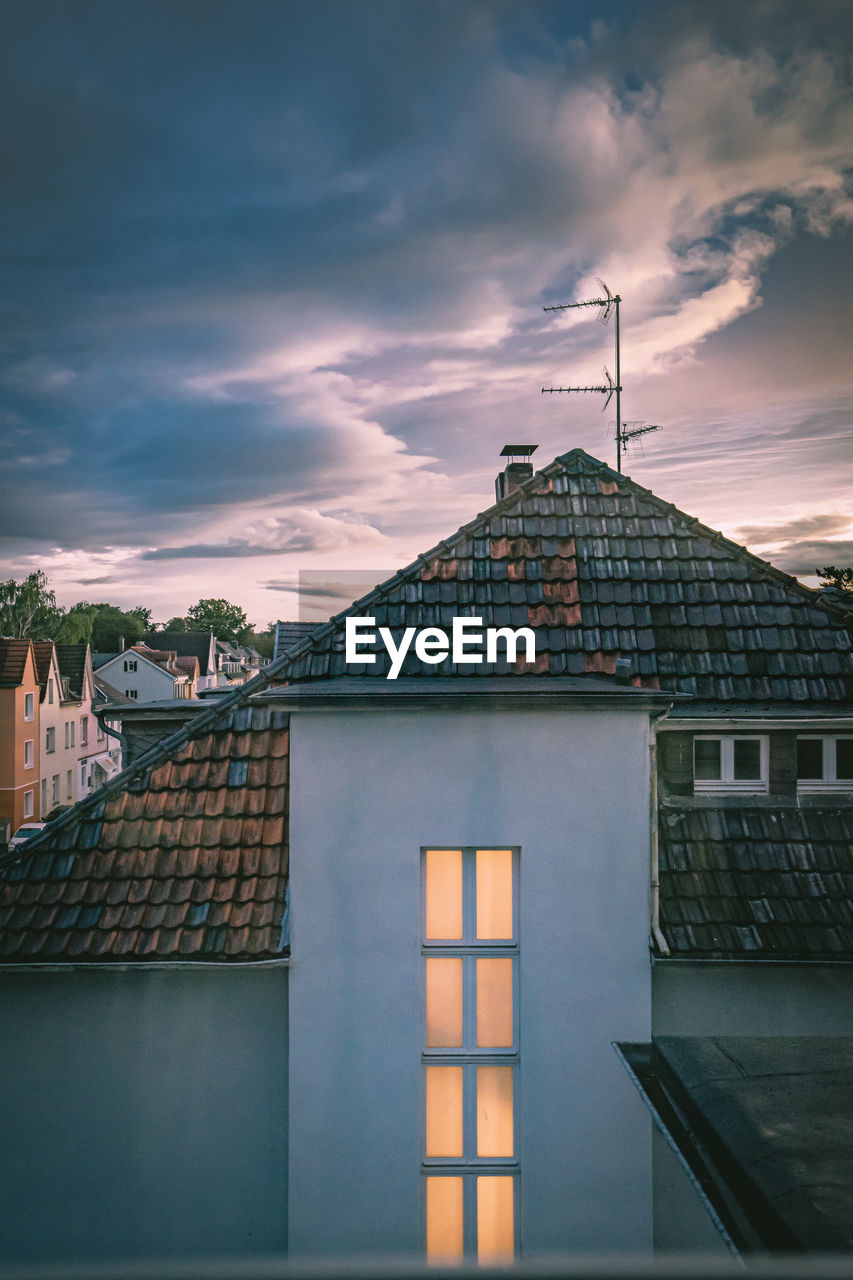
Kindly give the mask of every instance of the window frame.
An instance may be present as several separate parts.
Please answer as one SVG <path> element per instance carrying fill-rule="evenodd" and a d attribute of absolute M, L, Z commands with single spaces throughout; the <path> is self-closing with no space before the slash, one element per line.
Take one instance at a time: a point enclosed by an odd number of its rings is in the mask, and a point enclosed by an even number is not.
<path fill-rule="evenodd" d="M 853 792 L 853 778 L 837 779 L 837 741 L 853 741 L 853 734 L 845 733 L 828 734 L 822 733 L 797 734 L 797 745 L 802 740 L 818 741 L 822 742 L 822 778 L 797 778 L 797 792 Z"/>
<path fill-rule="evenodd" d="M 752 794 L 767 794 L 769 787 L 769 739 L 768 734 L 746 733 L 697 733 L 692 735 L 692 766 L 694 794 L 723 793 Z M 759 759 L 760 777 L 755 779 L 735 779 L 734 774 L 734 745 L 736 741 L 757 741 L 759 745 Z M 718 741 L 720 745 L 720 779 L 697 779 L 696 774 L 696 745 L 697 741 Z"/>
<path fill-rule="evenodd" d="M 34 768 L 35 762 L 35 739 L 24 739 L 24 769 L 30 769 Z"/>
<path fill-rule="evenodd" d="M 34 799 L 35 791 L 31 789 L 25 791 L 23 795 L 23 816 L 25 820 L 34 817 L 35 806 Z"/>
<path fill-rule="evenodd" d="M 520 1018 L 520 847 L 498 842 L 474 845 L 425 845 L 421 847 L 421 953 L 424 976 L 421 985 L 421 1247 L 424 1258 L 427 1254 L 427 1190 L 429 1179 L 436 1177 L 460 1177 L 463 1185 L 463 1264 L 478 1263 L 477 1178 L 492 1176 L 513 1178 L 513 1262 L 521 1257 L 521 1206 L 520 1127 L 521 1099 Z M 513 1156 L 477 1156 L 477 1068 L 487 1066 L 511 1067 L 513 1072 Z M 427 1156 L 426 1069 L 443 1066 L 463 1068 L 462 1125 L 462 1156 Z M 461 1046 L 427 1047 L 426 960 L 443 957 L 463 959 L 462 1001 L 463 1041 Z M 512 1045 L 505 1047 L 479 1047 L 476 1043 L 476 960 L 492 958 L 512 959 Z M 478 939 L 476 935 L 476 852 L 493 849 L 510 851 L 513 934 L 511 939 Z M 428 851 L 458 851 L 462 854 L 462 937 L 458 939 L 428 939 L 426 935 L 426 872 Z M 446 1265 L 436 1259 L 429 1265 Z"/>
<path fill-rule="evenodd" d="M 56 752 L 56 737 L 55 726 L 48 726 L 45 731 L 45 750 L 46 754 L 51 754 Z"/>
<path fill-rule="evenodd" d="M 35 696 L 34 692 L 25 692 L 24 697 L 24 722 L 32 722 L 35 718 Z"/>

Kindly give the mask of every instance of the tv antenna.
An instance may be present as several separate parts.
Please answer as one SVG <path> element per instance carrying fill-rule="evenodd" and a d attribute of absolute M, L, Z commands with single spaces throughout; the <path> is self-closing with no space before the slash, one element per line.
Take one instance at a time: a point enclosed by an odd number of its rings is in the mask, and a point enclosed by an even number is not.
<path fill-rule="evenodd" d="M 656 424 L 645 424 L 640 421 L 623 422 L 621 431 L 619 433 L 622 447 L 626 453 L 629 445 L 639 438 L 648 434 L 662 429 L 660 425 Z M 640 446 L 640 451 L 642 454 L 642 446 Z"/>
<path fill-rule="evenodd" d="M 542 388 L 542 393 L 577 392 L 598 392 L 606 395 L 604 412 L 612 396 L 616 395 L 616 418 L 617 428 L 615 435 L 617 450 L 617 471 L 621 473 L 621 463 L 622 447 L 625 442 L 621 414 L 621 401 L 620 314 L 621 296 L 612 294 L 609 288 L 602 279 L 596 278 L 604 296 L 570 303 L 543 307 L 543 311 L 558 311 L 568 309 L 595 307 L 601 308 L 598 318 L 602 324 L 607 324 L 611 314 L 615 312 L 615 362 L 616 376 L 614 382 L 605 368 L 606 385 L 583 387 L 560 387 Z"/>

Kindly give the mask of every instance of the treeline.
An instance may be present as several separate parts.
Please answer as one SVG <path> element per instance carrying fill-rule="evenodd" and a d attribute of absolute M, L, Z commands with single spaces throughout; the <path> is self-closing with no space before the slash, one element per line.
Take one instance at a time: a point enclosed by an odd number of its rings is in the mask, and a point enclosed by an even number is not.
<path fill-rule="evenodd" d="M 0 584 L 0 635 L 14 638 L 49 639 L 59 643 L 88 643 L 95 652 L 114 652 L 138 642 L 142 637 L 156 631 L 212 631 L 217 639 L 255 647 L 264 657 L 271 658 L 273 654 L 275 622 L 271 622 L 263 632 L 257 632 L 248 625 L 245 612 L 238 606 L 223 599 L 201 599 L 182 616 L 176 616 L 159 626 L 152 622 L 151 610 L 140 605 L 126 611 L 111 603 L 78 602 L 66 610 L 56 603 L 55 595 L 43 570 L 36 570 L 20 582 L 11 579 Z"/>

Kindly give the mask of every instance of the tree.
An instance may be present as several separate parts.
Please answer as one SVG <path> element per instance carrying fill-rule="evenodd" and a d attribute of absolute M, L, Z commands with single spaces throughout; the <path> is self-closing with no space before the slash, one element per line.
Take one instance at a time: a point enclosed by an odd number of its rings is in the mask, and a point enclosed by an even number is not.
<path fill-rule="evenodd" d="M 186 617 L 182 616 L 175 616 L 159 629 L 165 632 L 178 632 L 182 633 L 189 630 Z"/>
<path fill-rule="evenodd" d="M 103 603 L 92 606 L 97 612 L 92 628 L 91 643 L 94 652 L 119 652 L 123 646 L 128 647 L 138 642 L 142 635 L 146 633 L 150 625 L 146 625 L 145 615 L 150 616 L 150 612 L 139 608 L 126 612 L 114 605 Z"/>
<path fill-rule="evenodd" d="M 29 638 L 35 640 L 53 639 L 57 634 L 62 612 L 57 606 L 54 593 L 48 586 L 48 579 L 42 570 L 36 570 L 19 583 L 12 579 L 0 584 L 0 635 L 15 638 Z"/>
<path fill-rule="evenodd" d="M 241 643 L 241 638 L 247 629 L 247 618 L 243 610 L 223 599 L 208 598 L 199 601 L 187 611 L 187 623 L 192 630 L 211 631 L 217 639 L 236 643 Z"/>
<path fill-rule="evenodd" d="M 821 580 L 821 586 L 831 586 L 843 591 L 853 592 L 853 567 L 838 567 L 830 565 L 816 570 L 817 575 Z"/>
<path fill-rule="evenodd" d="M 98 613 L 97 606 L 82 602 L 78 602 L 61 618 L 55 638 L 58 642 L 70 644 L 91 643 L 93 626 Z"/>

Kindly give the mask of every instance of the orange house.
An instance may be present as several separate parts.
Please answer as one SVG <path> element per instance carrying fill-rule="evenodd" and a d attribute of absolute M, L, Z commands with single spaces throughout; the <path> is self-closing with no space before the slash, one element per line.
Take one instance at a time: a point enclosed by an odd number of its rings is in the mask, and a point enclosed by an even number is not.
<path fill-rule="evenodd" d="M 25 820 L 41 818 L 38 790 L 38 780 L 40 775 L 39 692 L 32 642 L 28 639 L 0 638 L 0 849 L 4 846 L 14 832 Z"/>

